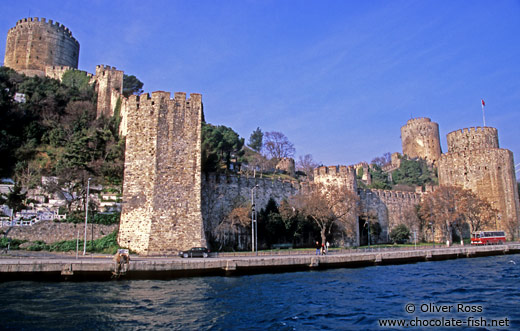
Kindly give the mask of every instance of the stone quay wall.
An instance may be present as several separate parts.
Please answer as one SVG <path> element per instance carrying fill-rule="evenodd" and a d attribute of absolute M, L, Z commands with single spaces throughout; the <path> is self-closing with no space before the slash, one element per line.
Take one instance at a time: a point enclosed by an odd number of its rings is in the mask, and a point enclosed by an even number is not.
<path fill-rule="evenodd" d="M 401 134 L 403 154 L 411 158 L 416 158 L 418 157 L 424 159 L 431 164 L 435 164 L 441 155 L 439 128 L 438 124 L 432 121 L 428 118 L 415 118 L 407 121 L 407 124 L 401 128 Z"/>
<path fill-rule="evenodd" d="M 148 94 L 130 97 L 128 104 L 128 129 L 126 141 L 125 171 L 123 189 L 123 204 L 118 242 L 141 254 L 164 255 L 195 246 L 206 246 L 201 209 L 201 143 L 202 99 L 200 94 L 192 94 L 186 100 L 186 93 L 177 92 L 172 100 L 168 92 L 154 92 L 150 98 Z"/>
<path fill-rule="evenodd" d="M 18 21 L 15 26 L 8 31 L 5 56 L 4 61 L 5 66 L 28 75 L 37 75 L 41 76 L 45 75 L 45 70 L 46 66 L 68 66 L 74 68 L 78 67 L 80 43 L 72 36 L 71 31 L 62 24 L 41 18 L 36 17 L 34 18 L 25 18 Z"/>

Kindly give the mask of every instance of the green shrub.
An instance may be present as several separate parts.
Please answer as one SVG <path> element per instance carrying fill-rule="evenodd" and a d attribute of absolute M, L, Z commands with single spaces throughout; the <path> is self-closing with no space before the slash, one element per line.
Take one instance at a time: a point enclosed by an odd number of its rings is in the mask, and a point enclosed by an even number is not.
<path fill-rule="evenodd" d="M 27 249 L 27 250 L 32 251 L 36 251 L 49 250 L 49 246 L 44 243 L 46 242 L 40 241 L 36 241 L 32 243 L 31 244 Z"/>
<path fill-rule="evenodd" d="M 400 224 L 395 227 L 394 227 L 390 233 L 390 239 L 391 239 L 393 243 L 402 244 L 406 242 L 410 237 L 410 231 L 407 226 L 403 224 Z"/>
<path fill-rule="evenodd" d="M 9 249 L 12 250 L 18 250 L 20 249 L 19 246 L 24 243 L 26 242 L 26 240 L 12 239 L 10 239 L 6 237 L 2 237 L 1 239 L 0 237 L 0 248 L 6 248 L 9 244 Z M 9 243 L 10 240 L 10 245 Z"/>

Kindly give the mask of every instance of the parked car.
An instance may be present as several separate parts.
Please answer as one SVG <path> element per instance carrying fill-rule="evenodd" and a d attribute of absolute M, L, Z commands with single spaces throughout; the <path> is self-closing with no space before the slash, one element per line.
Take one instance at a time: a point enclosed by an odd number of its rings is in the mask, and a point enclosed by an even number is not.
<path fill-rule="evenodd" d="M 209 257 L 209 255 L 210 251 L 205 247 L 194 247 L 187 251 L 183 251 L 179 252 L 179 256 L 183 258 L 196 257 L 201 257 L 205 258 Z"/>

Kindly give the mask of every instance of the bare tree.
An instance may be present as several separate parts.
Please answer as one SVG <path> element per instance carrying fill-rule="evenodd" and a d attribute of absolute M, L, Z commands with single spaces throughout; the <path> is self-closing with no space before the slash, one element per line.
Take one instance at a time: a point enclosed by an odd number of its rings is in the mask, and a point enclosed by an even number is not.
<path fill-rule="evenodd" d="M 314 161 L 312 156 L 311 154 L 307 154 L 299 157 L 299 161 L 297 163 L 297 169 L 305 173 L 308 179 L 311 180 L 313 179 L 313 172 L 314 168 L 318 167 L 318 163 Z"/>
<path fill-rule="evenodd" d="M 440 230 L 445 240 L 451 240 L 452 229 L 456 230 L 462 241 L 464 228 L 469 224 L 471 231 L 477 231 L 491 224 L 492 216 L 495 213 L 488 202 L 479 198 L 471 191 L 454 186 L 440 186 L 432 193 L 427 195 L 420 204 L 419 216 L 433 226 Z"/>
<path fill-rule="evenodd" d="M 248 234 L 251 228 L 251 205 L 243 204 L 233 208 L 215 229 L 215 237 L 222 246 L 235 246 L 240 249 L 250 244 L 250 236 L 244 234 Z"/>
<path fill-rule="evenodd" d="M 266 153 L 269 158 L 280 159 L 286 157 L 290 158 L 294 157 L 295 151 L 294 145 L 288 139 L 283 133 L 274 131 L 272 132 L 266 132 L 264 136 L 264 148 Z"/>
<path fill-rule="evenodd" d="M 294 196 L 289 199 L 289 204 L 295 213 L 300 213 L 302 216 L 314 221 L 320 230 L 321 240 L 325 243 L 327 235 L 330 235 L 333 225 L 337 224 L 342 227 L 347 231 L 347 235 L 351 236 L 355 236 L 356 218 L 359 207 L 359 197 L 345 186 L 316 186 L 315 188 L 306 192 Z"/>
<path fill-rule="evenodd" d="M 383 156 L 379 156 L 374 158 L 371 162 L 371 164 L 375 164 L 382 168 L 382 167 L 391 163 L 391 153 L 387 152 L 388 153 L 383 154 Z"/>

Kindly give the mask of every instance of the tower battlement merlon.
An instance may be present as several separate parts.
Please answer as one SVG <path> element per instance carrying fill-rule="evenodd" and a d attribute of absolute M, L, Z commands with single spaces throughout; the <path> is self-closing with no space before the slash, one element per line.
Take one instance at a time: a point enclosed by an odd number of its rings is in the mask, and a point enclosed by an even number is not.
<path fill-rule="evenodd" d="M 17 21 L 15 27 L 12 27 L 9 31 L 17 29 L 28 28 L 35 24 L 41 24 L 56 30 L 58 30 L 66 34 L 79 45 L 79 42 L 74 38 L 70 29 L 63 24 L 56 22 L 52 20 L 47 20 L 46 18 L 33 17 L 21 19 Z"/>
<path fill-rule="evenodd" d="M 7 36 L 4 64 L 5 66 L 30 76 L 45 76 L 45 71 L 47 66 L 68 66 L 72 68 L 78 68 L 80 43 L 72 36 L 72 32 L 61 23 L 43 18 L 33 17 L 35 18 L 25 18 L 17 21 L 16 25 L 9 30 Z"/>
<path fill-rule="evenodd" d="M 447 134 L 448 153 L 456 153 L 464 151 L 476 150 L 490 148 L 499 148 L 498 131 L 496 128 L 490 127 L 472 127 L 468 128 L 465 128 L 453 131 Z"/>

